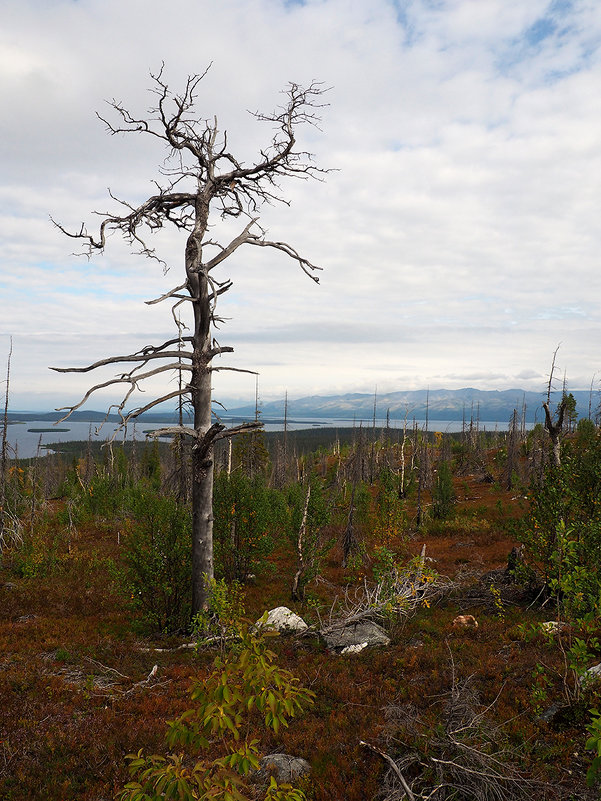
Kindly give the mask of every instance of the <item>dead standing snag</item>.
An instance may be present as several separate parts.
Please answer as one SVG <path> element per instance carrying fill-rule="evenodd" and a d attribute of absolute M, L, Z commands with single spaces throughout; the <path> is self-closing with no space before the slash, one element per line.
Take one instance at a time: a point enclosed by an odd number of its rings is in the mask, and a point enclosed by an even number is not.
<path fill-rule="evenodd" d="M 194 114 L 197 88 L 206 74 L 189 76 L 182 95 L 172 93 L 161 72 L 152 77 L 155 105 L 145 117 L 138 117 L 114 99 L 109 105 L 116 116 L 116 123 L 98 115 L 110 134 L 137 133 L 157 138 L 167 150 L 167 157 L 159 171 L 163 183 L 154 182 L 157 192 L 137 207 L 109 195 L 122 206 L 120 214 L 103 213 L 97 236 L 89 233 L 84 224 L 74 233 L 55 223 L 63 233 L 82 242 L 85 256 L 103 252 L 109 234 L 118 231 L 135 251 L 166 266 L 150 243 L 149 237 L 169 224 L 187 235 L 185 245 L 185 280 L 149 304 L 170 300 L 178 336 L 159 345 L 148 345 L 133 354 L 107 358 L 83 368 L 51 368 L 63 372 L 87 372 L 104 365 L 125 364 L 127 369 L 113 379 L 94 385 L 75 406 L 64 408 L 66 418 L 98 389 L 121 385 L 125 386 L 124 398 L 116 407 L 123 426 L 154 406 L 171 399 L 189 402 L 193 411 L 193 426 L 176 425 L 153 433 L 186 436 L 192 440 L 193 575 L 192 613 L 202 610 L 206 600 L 205 576 L 213 577 L 212 508 L 214 442 L 237 433 L 245 427 L 228 428 L 212 421 L 211 373 L 236 367 L 213 367 L 213 357 L 234 351 L 231 347 L 221 346 L 214 337 L 215 326 L 221 321 L 216 312 L 217 301 L 232 285 L 230 280 L 217 278 L 217 267 L 244 244 L 277 250 L 291 258 L 317 283 L 316 267 L 287 243 L 267 239 L 258 222 L 257 212 L 264 203 L 287 202 L 280 194 L 279 179 L 319 177 L 325 172 L 313 165 L 311 155 L 296 148 L 296 127 L 308 123 L 316 126 L 324 87 L 315 81 L 306 88 L 292 82 L 284 93 L 284 104 L 271 114 L 252 114 L 259 121 L 270 123 L 275 130 L 270 143 L 253 163 L 246 165 L 229 152 L 226 132 L 221 133 L 216 120 L 203 120 Z M 163 373 L 184 375 L 179 388 L 127 412 L 126 405 L 144 380 Z M 231 218 L 243 218 L 244 224 L 239 234 L 225 245 L 209 237 L 209 225 Z M 183 324 L 180 315 L 189 303 L 190 326 Z M 258 427 L 259 423 L 250 423 L 245 428 Z"/>

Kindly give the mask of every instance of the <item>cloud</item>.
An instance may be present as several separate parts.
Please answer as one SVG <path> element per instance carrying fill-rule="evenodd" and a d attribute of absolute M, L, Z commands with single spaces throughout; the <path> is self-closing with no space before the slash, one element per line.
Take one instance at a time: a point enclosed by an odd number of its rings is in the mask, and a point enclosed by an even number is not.
<path fill-rule="evenodd" d="M 230 150 L 249 162 L 272 133 L 247 112 L 275 108 L 288 81 L 322 80 L 329 88 L 321 129 L 300 130 L 301 146 L 315 153 L 319 164 L 333 169 L 324 182 L 291 182 L 281 192 L 292 204 L 263 208 L 261 221 L 275 239 L 288 241 L 323 269 L 318 288 L 279 253 L 237 253 L 222 270 L 235 284 L 222 300 L 220 340 L 237 348 L 230 364 L 260 370 L 263 396 L 374 388 L 408 389 L 446 381 L 455 388 L 470 380 L 483 388 L 544 383 L 544 372 L 558 341 L 567 372 L 585 386 L 600 366 L 596 345 L 601 331 L 598 210 L 601 200 L 601 114 L 596 100 L 600 76 L 601 13 L 593 0 L 439 0 L 402 0 L 285 2 L 281 0 L 173 0 L 168 7 L 155 0 L 53 0 L 8 0 L 0 39 L 1 167 L 0 290 L 3 300 L 0 357 L 14 335 L 13 389 L 16 396 L 64 397 L 85 390 L 86 378 L 51 374 L 47 364 L 81 364 L 165 338 L 172 330 L 169 308 L 143 305 L 180 282 L 184 236 L 173 230 L 156 241 L 170 271 L 133 254 L 113 236 L 104 256 L 85 261 L 70 255 L 75 245 L 50 224 L 49 214 L 69 228 L 98 223 L 91 211 L 115 208 L 106 189 L 135 204 L 149 195 L 165 154 L 151 137 L 108 136 L 94 112 L 108 113 L 104 99 L 117 98 L 142 116 L 151 103 L 148 74 L 165 62 L 165 75 L 173 87 L 213 62 L 199 89 L 199 112 L 228 129 Z M 231 395 L 253 394 L 248 376 L 218 374 L 215 388 Z"/>

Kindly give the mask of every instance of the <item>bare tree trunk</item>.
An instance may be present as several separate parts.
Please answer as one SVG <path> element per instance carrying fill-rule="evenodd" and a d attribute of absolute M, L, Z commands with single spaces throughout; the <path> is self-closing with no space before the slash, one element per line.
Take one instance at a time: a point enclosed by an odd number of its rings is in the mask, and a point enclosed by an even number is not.
<path fill-rule="evenodd" d="M 549 434 L 552 445 L 552 462 L 555 467 L 559 467 L 561 463 L 561 436 L 567 399 L 564 388 L 563 395 L 557 411 L 557 421 L 553 422 L 553 417 L 550 410 L 550 398 L 556 365 L 555 365 L 557 353 L 559 349 L 559 345 L 553 354 L 551 371 L 550 371 L 546 401 L 542 404 L 545 414 L 545 428 Z M 564 377 L 564 386 L 565 388 L 565 375 Z"/>
<path fill-rule="evenodd" d="M 354 525 L 355 499 L 356 483 L 354 483 L 352 489 L 349 509 L 346 526 L 343 538 L 343 557 L 341 565 L 343 569 L 346 569 L 349 558 L 356 549 L 358 544 Z"/>
<path fill-rule="evenodd" d="M 306 533 L 307 518 L 310 499 L 311 487 L 310 482 L 307 485 L 307 489 L 302 520 L 298 533 L 297 544 L 297 570 L 294 576 L 291 591 L 291 596 L 293 600 L 302 600 L 304 593 L 301 582 L 301 579 L 306 569 L 306 565 L 304 559 L 304 544 Z"/>
<path fill-rule="evenodd" d="M 374 481 L 375 453 L 376 439 L 376 422 L 377 400 L 377 386 L 374 392 L 373 414 L 372 431 L 372 437 L 369 468 L 369 481 L 370 485 L 373 485 Z"/>
<path fill-rule="evenodd" d="M 565 409 L 565 396 L 560 403 L 558 410 L 558 415 L 557 422 L 554 423 L 550 410 L 549 404 L 546 400 L 543 404 L 543 408 L 545 413 L 545 428 L 549 434 L 552 445 L 552 462 L 555 468 L 561 466 L 561 434 L 563 425 L 563 421 Z"/>
<path fill-rule="evenodd" d="M 3 414 L 3 428 L 0 458 L 0 535 L 3 533 L 3 527 L 4 513 L 6 509 L 6 478 L 8 455 L 8 440 L 7 436 L 8 428 L 8 413 L 10 382 L 10 371 L 13 345 L 11 336 L 7 364 L 6 381 L 5 398 Z"/>
<path fill-rule="evenodd" d="M 401 464 L 400 477 L 399 496 L 402 500 L 406 495 L 406 490 L 405 477 L 406 465 L 405 450 L 407 438 L 407 425 L 408 409 L 406 409 L 405 414 L 403 428 L 403 437 L 401 442 L 400 459 Z"/>
<path fill-rule="evenodd" d="M 198 199 L 195 207 L 196 221 L 186 247 L 186 271 L 190 293 L 195 300 L 193 304 L 194 322 L 191 391 L 194 413 L 194 429 L 196 433 L 196 442 L 192 449 L 192 615 L 202 610 L 206 605 L 208 594 L 208 583 L 214 578 L 213 551 L 213 507 L 214 447 L 211 433 L 212 399 L 210 364 L 212 360 L 210 331 L 211 327 L 211 313 L 209 281 L 206 268 L 202 263 L 202 242 L 207 227 L 209 207 L 208 200 L 201 195 Z"/>

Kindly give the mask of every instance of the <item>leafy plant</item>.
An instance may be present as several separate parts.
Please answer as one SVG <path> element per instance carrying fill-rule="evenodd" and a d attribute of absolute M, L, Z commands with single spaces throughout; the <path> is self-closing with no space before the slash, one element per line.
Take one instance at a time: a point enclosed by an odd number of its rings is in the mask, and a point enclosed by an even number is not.
<path fill-rule="evenodd" d="M 451 516 L 455 503 L 455 496 L 453 486 L 451 469 L 448 461 L 441 461 L 438 466 L 437 475 L 432 494 L 433 500 L 433 507 L 432 511 L 434 519 L 444 520 Z"/>
<path fill-rule="evenodd" d="M 589 787 L 598 784 L 601 780 L 601 712 L 595 708 L 590 710 L 591 718 L 591 722 L 585 727 L 591 736 L 586 740 L 585 749 L 595 751 L 596 753 L 588 770 L 586 776 L 586 782 Z"/>
<path fill-rule="evenodd" d="M 194 753 L 203 752 L 207 755 L 199 759 L 188 759 L 184 753 L 171 753 L 166 756 L 144 755 L 142 750 L 128 756 L 131 779 L 118 796 L 119 801 L 157 801 L 166 797 L 183 801 L 218 799 L 225 801 L 247 801 L 249 797 L 248 775 L 259 767 L 259 740 L 251 735 L 251 727 L 257 723 L 276 734 L 293 716 L 313 703 L 314 693 L 300 686 L 297 677 L 276 665 L 276 654 L 267 647 L 267 639 L 274 634 L 260 627 L 255 632 L 247 627 L 239 627 L 240 645 L 226 655 L 215 659 L 212 672 L 207 678 L 194 680 L 190 696 L 195 705 L 169 724 L 166 738 L 169 746 L 180 745 Z M 286 784 L 279 785 L 272 777 L 264 797 L 265 801 L 303 801 L 305 793 Z M 213 756 L 217 750 L 222 756 Z"/>
<path fill-rule="evenodd" d="M 567 615 L 573 618 L 592 612 L 600 612 L 601 578 L 599 567 L 601 560 L 601 436 L 594 427 L 579 424 L 575 440 L 564 445 L 561 465 L 548 470 L 541 480 L 532 484 L 530 495 L 530 511 L 520 535 L 530 559 L 542 573 L 547 587 L 558 599 Z"/>
<path fill-rule="evenodd" d="M 297 561 L 297 570 L 293 580 L 292 597 L 300 601 L 304 598 L 307 586 L 319 575 L 323 561 L 333 544 L 333 539 L 325 535 L 324 529 L 330 521 L 330 511 L 322 484 L 317 475 L 312 474 L 307 486 L 299 483 L 288 488 L 287 496 L 288 506 L 288 536 L 296 551 Z"/>
<path fill-rule="evenodd" d="M 385 468 L 380 474 L 376 487 L 376 496 L 374 500 L 374 517 L 372 527 L 375 541 L 387 547 L 398 542 L 406 527 L 406 517 L 404 505 L 399 493 L 398 479 L 389 468 Z"/>
<path fill-rule="evenodd" d="M 215 480 L 214 495 L 214 552 L 217 572 L 227 580 L 245 581 L 249 575 L 256 575 L 266 570 L 268 557 L 274 549 L 274 533 L 285 526 L 286 514 L 285 504 L 280 492 L 268 488 L 263 473 L 250 478 L 239 471 L 229 475 L 225 472 L 220 473 Z"/>
<path fill-rule="evenodd" d="M 491 582 L 489 589 L 491 593 L 496 615 L 499 620 L 504 620 L 505 616 L 505 608 L 501 594 L 500 590 Z"/>
<path fill-rule="evenodd" d="M 236 636 L 241 621 L 245 614 L 243 591 L 241 585 L 235 581 L 229 584 L 223 579 L 218 580 L 214 579 L 208 580 L 208 603 L 206 609 L 194 616 L 192 623 L 193 634 L 199 639 L 199 644 L 217 639 L 224 645 L 230 639 Z"/>
<path fill-rule="evenodd" d="M 549 692 L 552 686 L 552 682 L 544 665 L 537 663 L 532 672 L 532 677 L 533 681 L 530 696 L 533 709 L 536 714 L 540 714 L 543 710 L 544 704 L 548 702 L 549 696 Z"/>
<path fill-rule="evenodd" d="M 396 562 L 396 555 L 389 548 L 384 545 L 375 545 L 372 567 L 373 577 L 376 584 L 386 585 L 387 590 L 389 584 L 391 587 L 394 582 L 393 576 L 395 572 Z"/>
<path fill-rule="evenodd" d="M 123 545 L 122 565 L 113 572 L 122 593 L 127 597 L 132 608 L 141 613 L 143 623 L 154 630 L 166 632 L 177 630 L 189 624 L 190 608 L 189 588 L 191 579 L 191 561 L 190 546 L 191 536 L 189 510 L 173 498 L 159 496 L 152 491 L 143 489 L 138 491 L 132 501 L 132 517 L 127 520 L 122 541 Z"/>

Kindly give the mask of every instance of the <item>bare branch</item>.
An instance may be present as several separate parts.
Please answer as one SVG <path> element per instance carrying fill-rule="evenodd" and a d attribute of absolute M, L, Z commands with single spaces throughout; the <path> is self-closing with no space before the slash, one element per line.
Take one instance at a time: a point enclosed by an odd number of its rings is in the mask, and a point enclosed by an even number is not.
<path fill-rule="evenodd" d="M 224 353 L 234 353 L 234 348 L 230 346 L 218 346 L 211 348 L 208 355 L 211 360 L 215 355 L 220 355 Z"/>
<path fill-rule="evenodd" d="M 220 366 L 218 367 L 212 367 L 208 368 L 210 372 L 228 371 L 244 373 L 254 375 L 260 374 L 256 371 L 241 368 L 237 368 L 226 366 Z"/>
<path fill-rule="evenodd" d="M 169 364 L 138 375 L 134 377 L 130 374 L 119 377 L 97 384 L 88 390 L 80 401 L 72 407 L 60 407 L 55 411 L 63 411 L 67 410 L 67 414 L 58 420 L 57 423 L 63 422 L 75 411 L 85 404 L 85 403 L 93 393 L 99 390 L 122 383 L 129 383 L 132 388 L 128 391 L 127 400 L 131 393 L 137 386 L 139 382 L 152 376 L 169 371 L 185 370 L 192 371 L 191 366 L 180 364 Z M 119 408 L 124 408 L 122 403 Z"/>
<path fill-rule="evenodd" d="M 552 364 L 549 376 L 549 379 L 547 389 L 547 395 L 546 400 L 548 405 L 550 403 L 552 387 L 552 384 L 554 379 L 554 375 L 556 368 L 556 357 L 562 343 L 559 343 L 555 350 L 553 354 L 552 360 Z"/>
<path fill-rule="evenodd" d="M 153 305 L 161 302 L 171 297 L 178 296 L 176 294 L 189 285 L 187 281 L 182 284 L 169 291 L 158 298 L 151 300 L 145 302 L 146 305 Z"/>
<path fill-rule="evenodd" d="M 175 390 L 167 394 L 161 396 L 151 401 L 142 407 L 140 407 L 127 414 L 125 418 L 125 425 L 131 420 L 136 418 L 149 410 L 169 400 L 190 394 L 189 386 L 181 389 Z"/>
<path fill-rule="evenodd" d="M 411 790 L 399 768 L 395 761 L 389 755 L 372 745 L 362 740 L 361 740 L 359 744 L 369 749 L 374 753 L 378 755 L 385 760 L 391 769 L 395 774 L 399 780 L 406 794 L 409 801 L 415 801 L 415 796 Z"/>
<path fill-rule="evenodd" d="M 282 242 L 274 242 L 251 236 L 247 239 L 247 243 L 258 246 L 274 248 L 283 252 L 290 257 L 297 261 L 303 272 L 311 278 L 314 282 L 319 283 L 319 277 L 313 275 L 310 271 L 322 270 L 322 268 L 313 264 L 303 257 L 292 247 L 286 243 Z"/>
<path fill-rule="evenodd" d="M 146 436 L 150 438 L 155 438 L 165 436 L 175 436 L 179 435 L 183 436 L 187 436 L 194 439 L 198 439 L 198 432 L 193 428 L 182 426 L 169 426 L 166 427 L 147 432 Z"/>
<path fill-rule="evenodd" d="M 171 351 L 148 353 L 138 355 L 134 354 L 126 356 L 112 357 L 98 361 L 88 366 L 79 368 L 75 367 L 64 368 L 54 367 L 50 367 L 49 369 L 56 372 L 65 373 L 83 373 L 88 372 L 103 366 L 121 363 L 132 362 L 146 362 L 152 359 L 171 358 L 180 358 L 192 359 L 193 354 L 188 351 Z"/>
<path fill-rule="evenodd" d="M 252 226 L 256 224 L 257 220 L 253 217 L 241 233 L 225 247 L 221 251 L 221 252 L 208 262 L 206 266 L 208 272 L 228 257 L 241 245 L 250 241 L 251 236 L 249 233 Z"/>

